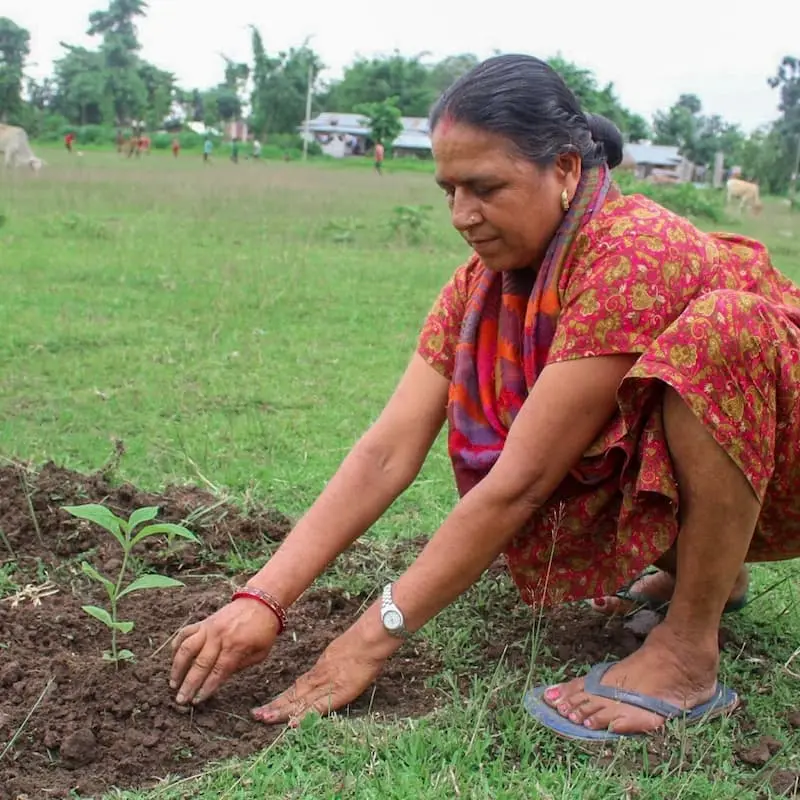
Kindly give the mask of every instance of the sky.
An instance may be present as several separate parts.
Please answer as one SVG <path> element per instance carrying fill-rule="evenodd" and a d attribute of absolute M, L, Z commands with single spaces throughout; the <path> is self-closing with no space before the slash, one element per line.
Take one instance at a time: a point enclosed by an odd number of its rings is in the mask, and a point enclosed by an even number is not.
<path fill-rule="evenodd" d="M 300 45 L 307 36 L 328 68 L 323 78 L 339 78 L 345 66 L 358 56 L 376 56 L 398 50 L 406 56 L 429 52 L 431 60 L 452 54 L 471 52 L 484 59 L 495 51 L 527 53 L 544 58 L 558 54 L 594 72 L 601 83 L 613 82 L 624 105 L 650 119 L 656 110 L 668 108 L 682 92 L 698 94 L 705 113 L 716 113 L 749 131 L 778 117 L 778 93 L 766 84 L 785 54 L 800 56 L 797 33 L 800 23 L 800 4 L 792 0 L 729 0 L 724 4 L 707 0 L 674 0 L 661 4 L 633 0 L 537 2 L 526 0 L 461 0 L 401 0 L 397 2 L 350 3 L 314 0 L 283 4 L 254 0 L 225 0 L 203 13 L 199 0 L 151 0 L 148 16 L 139 23 L 142 57 L 175 74 L 184 88 L 205 88 L 220 82 L 224 65 L 220 52 L 236 60 L 251 61 L 249 24 L 260 28 L 268 52 Z M 63 52 L 58 42 L 93 46 L 85 35 L 90 11 L 106 7 L 106 0 L 3 0 L 0 12 L 31 32 L 30 76 L 43 77 L 51 72 L 52 64 Z"/>

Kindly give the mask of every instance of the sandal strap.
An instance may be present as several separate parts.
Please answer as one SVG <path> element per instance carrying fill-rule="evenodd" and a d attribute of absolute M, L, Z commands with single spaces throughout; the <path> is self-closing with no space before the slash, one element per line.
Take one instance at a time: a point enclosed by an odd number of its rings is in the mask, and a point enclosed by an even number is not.
<path fill-rule="evenodd" d="M 589 694 L 601 697 L 640 708 L 654 713 L 668 720 L 685 716 L 687 710 L 663 700 L 636 692 L 609 685 L 603 685 L 600 681 L 616 662 L 606 662 L 595 665 L 585 677 L 584 684 L 584 691 Z"/>

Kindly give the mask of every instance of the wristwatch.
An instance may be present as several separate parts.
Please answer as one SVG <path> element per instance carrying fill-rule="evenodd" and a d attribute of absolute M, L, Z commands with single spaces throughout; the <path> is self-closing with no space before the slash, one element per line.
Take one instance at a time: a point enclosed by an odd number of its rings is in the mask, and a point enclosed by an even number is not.
<path fill-rule="evenodd" d="M 383 588 L 381 607 L 381 621 L 386 631 L 391 635 L 400 638 L 404 638 L 408 635 L 405 626 L 404 614 L 394 602 L 392 594 L 392 584 L 390 583 Z"/>

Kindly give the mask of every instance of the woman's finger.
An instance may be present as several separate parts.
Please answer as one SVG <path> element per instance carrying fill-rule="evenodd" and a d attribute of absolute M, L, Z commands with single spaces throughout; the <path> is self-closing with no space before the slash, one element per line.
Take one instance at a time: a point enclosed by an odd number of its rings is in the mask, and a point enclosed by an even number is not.
<path fill-rule="evenodd" d="M 313 675 L 313 671 L 301 677 L 285 691 L 265 706 L 255 709 L 252 713 L 256 719 L 269 724 L 289 721 L 291 719 L 300 717 L 305 711 L 316 699 L 318 695 L 318 689 L 323 682 Z"/>
<path fill-rule="evenodd" d="M 182 704 L 193 701 L 199 688 L 203 685 L 207 677 L 214 667 L 220 654 L 221 648 L 221 643 L 219 639 L 207 640 L 203 647 L 196 656 L 178 691 L 176 702 Z"/>
<path fill-rule="evenodd" d="M 255 663 L 254 659 L 243 662 L 236 653 L 223 649 L 210 669 L 202 684 L 193 697 L 192 702 L 200 703 L 212 696 L 231 674 L 240 669 Z"/>
<path fill-rule="evenodd" d="M 172 653 L 174 654 L 186 639 L 198 631 L 203 623 L 197 622 L 184 627 L 179 630 L 170 643 Z"/>
<path fill-rule="evenodd" d="M 175 690 L 183 681 L 197 654 L 202 650 L 206 640 L 206 629 L 198 622 L 180 631 L 172 644 L 173 658 L 170 675 L 170 687 Z"/>

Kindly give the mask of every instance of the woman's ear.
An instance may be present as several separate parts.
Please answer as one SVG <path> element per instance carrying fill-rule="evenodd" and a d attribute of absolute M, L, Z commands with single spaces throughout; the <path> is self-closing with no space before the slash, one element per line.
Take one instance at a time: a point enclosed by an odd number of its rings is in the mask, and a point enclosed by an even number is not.
<path fill-rule="evenodd" d="M 581 160 L 578 154 L 574 152 L 567 152 L 557 156 L 554 166 L 559 183 L 566 189 L 569 200 L 571 201 L 577 191 L 577 187 L 581 177 L 582 169 L 582 165 Z"/>

